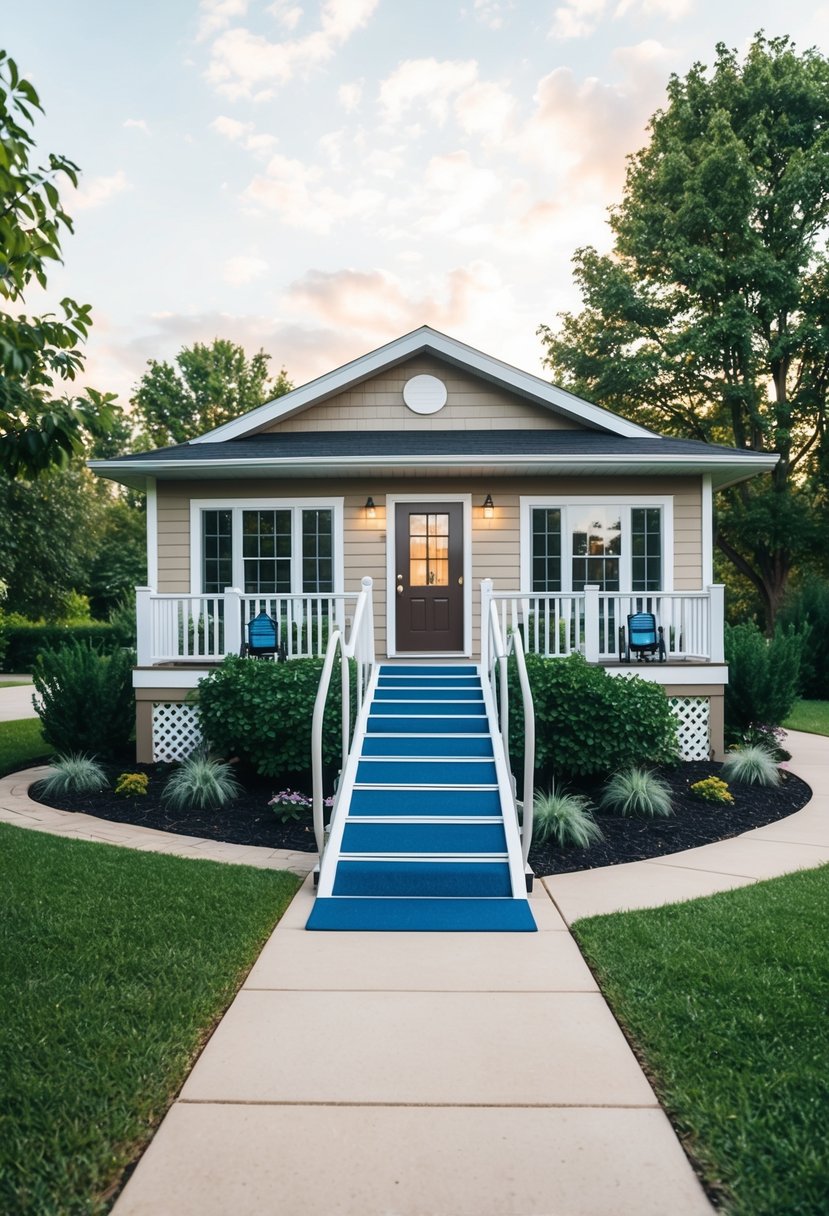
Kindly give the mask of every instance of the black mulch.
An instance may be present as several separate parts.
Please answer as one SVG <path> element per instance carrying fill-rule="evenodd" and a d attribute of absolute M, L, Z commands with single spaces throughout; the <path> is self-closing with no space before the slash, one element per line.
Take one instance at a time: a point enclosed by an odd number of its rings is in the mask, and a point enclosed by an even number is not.
<path fill-rule="evenodd" d="M 530 852 L 530 864 L 537 875 L 572 872 L 635 861 L 673 853 L 736 835 L 786 817 L 803 806 L 812 794 L 807 784 L 788 772 L 779 788 L 731 785 L 736 802 L 731 808 L 703 803 L 688 792 L 691 784 L 707 776 L 720 774 L 718 763 L 688 763 L 660 772 L 672 787 L 674 814 L 667 819 L 647 820 L 594 813 L 605 838 L 584 850 L 536 844 Z M 236 844 L 313 852 L 316 848 L 310 818 L 282 824 L 266 804 L 282 784 L 249 778 L 243 794 L 223 810 L 174 813 L 165 807 L 160 797 L 170 768 L 132 765 L 128 771 L 145 771 L 150 779 L 147 796 L 117 797 L 111 791 L 49 799 L 49 805 L 68 811 L 87 813 L 103 819 Z M 571 784 L 569 788 L 599 801 L 601 786 Z M 122 767 L 109 770 L 113 785 Z M 29 795 L 39 801 L 35 785 Z"/>

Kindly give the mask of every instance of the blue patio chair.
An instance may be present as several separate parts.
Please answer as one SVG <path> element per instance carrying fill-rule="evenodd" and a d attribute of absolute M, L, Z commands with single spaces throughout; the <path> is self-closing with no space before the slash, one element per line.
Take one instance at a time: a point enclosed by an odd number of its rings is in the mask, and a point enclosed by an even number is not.
<path fill-rule="evenodd" d="M 619 655 L 620 661 L 630 662 L 631 651 L 635 654 L 638 661 L 651 660 L 657 653 L 660 661 L 666 661 L 666 651 L 663 626 L 657 626 L 655 614 L 644 612 L 627 615 L 627 631 L 624 627 L 619 630 L 620 636 Z"/>
<path fill-rule="evenodd" d="M 285 661 L 284 646 L 280 646 L 278 629 L 276 621 L 263 609 L 257 615 L 248 622 L 246 627 L 247 639 L 242 646 L 241 652 L 242 656 L 262 657 L 270 655 L 276 656 L 279 661 Z"/>

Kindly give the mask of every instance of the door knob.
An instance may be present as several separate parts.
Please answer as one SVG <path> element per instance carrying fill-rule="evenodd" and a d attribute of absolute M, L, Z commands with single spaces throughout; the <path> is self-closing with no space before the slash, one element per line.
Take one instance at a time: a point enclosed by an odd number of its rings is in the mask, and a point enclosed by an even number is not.
<path fill-rule="evenodd" d="M 463 576 L 458 577 L 458 585 L 462 586 L 464 582 Z"/>
<path fill-rule="evenodd" d="M 404 589 L 402 585 L 403 584 L 398 584 L 396 589 L 398 596 L 402 594 Z"/>

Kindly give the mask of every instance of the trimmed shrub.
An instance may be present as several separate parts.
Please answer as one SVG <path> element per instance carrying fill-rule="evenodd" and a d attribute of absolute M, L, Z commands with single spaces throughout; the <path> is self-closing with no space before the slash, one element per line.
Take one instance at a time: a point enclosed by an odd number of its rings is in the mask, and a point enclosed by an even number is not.
<path fill-rule="evenodd" d="M 762 746 L 745 746 L 727 754 L 723 763 L 723 772 L 727 780 L 743 784 L 757 784 L 762 786 L 773 787 L 781 784 L 781 776 L 773 756 Z"/>
<path fill-rule="evenodd" d="M 610 778 L 600 802 L 600 807 L 625 816 L 638 816 L 652 818 L 669 816 L 673 813 L 670 788 L 664 780 L 654 773 L 635 767 L 615 774 Z"/>
<path fill-rule="evenodd" d="M 149 780 L 147 774 L 139 772 L 124 772 L 119 775 L 115 788 L 115 794 L 122 797 L 148 796 Z"/>
<path fill-rule="evenodd" d="M 729 681 L 725 689 L 725 724 L 727 737 L 732 740 L 739 738 L 756 722 L 778 727 L 790 712 L 798 694 L 801 657 L 805 641 L 804 634 L 792 628 L 777 627 L 771 639 L 767 639 L 753 622 L 725 627 L 725 657 L 729 667 Z"/>
<path fill-rule="evenodd" d="M 107 757 L 116 757 L 125 754 L 134 730 L 135 713 L 131 678 L 133 655 L 130 651 L 119 650 L 110 655 L 102 655 L 88 642 L 73 641 L 58 650 L 46 650 L 39 657 L 33 668 L 33 681 L 36 692 L 35 707 L 41 722 L 45 740 L 61 753 L 84 751 Z"/>
<path fill-rule="evenodd" d="M 228 758 L 238 757 L 262 776 L 275 777 L 305 773 L 311 767 L 311 723 L 323 662 L 321 658 L 298 659 L 283 663 L 228 656 L 216 670 L 198 683 L 197 696 L 202 731 L 211 751 Z M 339 673 L 335 670 L 332 677 L 323 730 L 323 759 L 325 764 L 339 768 L 341 760 L 341 706 Z"/>
<path fill-rule="evenodd" d="M 533 837 L 541 843 L 552 839 L 561 847 L 571 846 L 585 848 L 595 841 L 602 840 L 603 835 L 592 814 L 589 799 L 585 796 L 557 790 L 554 784 L 550 792 L 537 794 L 534 802 Z"/>
<path fill-rule="evenodd" d="M 99 792 L 107 788 L 108 782 L 103 768 L 94 758 L 81 754 L 59 755 L 52 765 L 53 771 L 39 784 L 39 792 L 43 797 L 62 796 L 66 794 Z"/>
<path fill-rule="evenodd" d="M 715 776 L 711 776 L 695 783 L 690 786 L 690 792 L 696 797 L 708 803 L 724 805 L 733 804 L 734 799 L 729 790 L 727 782 Z"/>
<path fill-rule="evenodd" d="M 677 723 L 662 689 L 638 676 L 612 677 L 603 669 L 589 665 L 580 654 L 563 659 L 547 659 L 531 654 L 526 658 L 536 717 L 536 768 L 563 777 L 603 774 L 625 766 L 672 764 L 678 759 Z M 513 664 L 510 671 L 511 746 L 514 770 L 518 773 L 523 762 L 523 724 L 520 689 Z"/>
<path fill-rule="evenodd" d="M 809 634 L 801 657 L 800 694 L 808 699 L 825 699 L 829 693 L 829 581 L 811 574 L 791 590 L 784 603 L 778 617 L 779 623 Z"/>
<path fill-rule="evenodd" d="M 121 646 L 120 634 L 110 624 L 102 622 L 91 622 L 80 625 L 41 624 L 16 620 L 7 618 L 3 626 L 5 653 L 2 660 L 2 670 L 9 672 L 32 672 L 39 656 L 47 650 L 56 650 L 70 643 L 88 643 L 101 653 L 111 653 Z"/>
<path fill-rule="evenodd" d="M 199 749 L 184 760 L 168 779 L 163 792 L 163 801 L 175 812 L 185 812 L 191 810 L 211 810 L 223 808 L 239 794 L 241 787 L 233 774 L 229 764 L 211 758 Z"/>

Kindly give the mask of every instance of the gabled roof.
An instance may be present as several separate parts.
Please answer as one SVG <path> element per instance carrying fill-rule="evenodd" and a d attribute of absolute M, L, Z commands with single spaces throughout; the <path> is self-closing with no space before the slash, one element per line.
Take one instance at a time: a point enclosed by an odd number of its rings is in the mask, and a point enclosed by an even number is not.
<path fill-rule="evenodd" d="M 452 365 L 577 422 L 580 426 L 628 437 L 653 436 L 651 432 L 544 380 L 496 359 L 427 326 L 423 326 L 227 423 L 191 441 L 195 444 L 210 444 L 252 435 L 352 387 L 419 354 L 429 353 Z"/>

